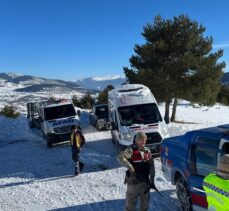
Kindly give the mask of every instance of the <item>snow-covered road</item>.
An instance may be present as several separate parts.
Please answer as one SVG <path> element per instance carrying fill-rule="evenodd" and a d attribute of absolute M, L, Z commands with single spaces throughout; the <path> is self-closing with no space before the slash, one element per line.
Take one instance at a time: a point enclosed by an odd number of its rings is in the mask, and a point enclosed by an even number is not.
<path fill-rule="evenodd" d="M 73 177 L 73 164 L 71 158 L 71 151 L 68 145 L 57 146 L 48 150 L 40 134 L 36 129 L 32 131 L 28 129 L 26 117 L 20 117 L 12 123 L 13 120 L 4 119 L 4 126 L 1 125 L 3 130 L 8 124 L 11 126 L 10 130 L 5 128 L 5 133 L 11 131 L 12 135 L 0 143 L 0 161 L 1 165 L 0 176 L 0 210 L 103 210 L 123 210 L 125 199 L 126 185 L 123 184 L 124 180 L 125 168 L 121 167 L 116 160 L 118 151 L 117 146 L 112 143 L 109 131 L 98 132 L 90 126 L 85 124 L 84 131 L 87 142 L 82 152 L 82 159 L 85 164 L 83 172 L 78 177 Z M 177 210 L 178 207 L 174 189 L 164 178 L 161 170 L 158 158 L 156 161 L 156 184 L 165 197 L 162 199 L 156 192 L 151 192 L 151 197 L 150 210 Z"/>
<path fill-rule="evenodd" d="M 82 159 L 85 164 L 83 171 L 79 176 L 73 178 L 73 163 L 71 159 L 71 154 L 70 147 L 66 145 L 56 146 L 50 149 L 47 149 L 43 139 L 37 129 L 29 130 L 27 119 L 23 115 L 16 119 L 8 119 L 0 116 L 0 210 L 7 211 L 14 210 L 75 210 L 98 211 L 123 210 L 125 201 L 126 185 L 123 184 L 124 180 L 125 169 L 117 163 L 116 158 L 118 151 L 117 146 L 112 143 L 109 131 L 104 131 L 98 132 L 88 124 L 88 116 L 86 112 L 83 112 L 80 120 L 82 124 L 87 143 L 82 151 Z M 169 124 L 169 132 L 171 136 L 175 135 L 182 134 L 189 130 L 228 123 L 229 108 L 225 106 L 219 106 L 194 108 L 187 104 L 178 105 L 177 112 L 177 119 L 186 122 L 193 122 L 196 124 L 183 123 L 185 124 L 173 123 Z M 165 179 L 161 169 L 160 159 L 155 159 L 156 169 L 156 185 L 164 196 L 162 199 L 156 192 L 151 192 L 150 210 L 164 211 L 165 210 L 179 210 L 178 203 L 175 192 L 175 187 L 168 183 Z M 162 114 L 164 107 L 161 105 Z"/>

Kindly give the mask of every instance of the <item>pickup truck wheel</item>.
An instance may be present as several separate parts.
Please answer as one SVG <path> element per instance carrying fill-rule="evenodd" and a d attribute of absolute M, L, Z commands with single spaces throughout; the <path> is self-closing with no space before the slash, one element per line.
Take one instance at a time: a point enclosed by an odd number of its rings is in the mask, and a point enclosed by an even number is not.
<path fill-rule="evenodd" d="M 192 201 L 190 191 L 189 191 L 187 183 L 183 177 L 182 176 L 180 177 L 179 178 L 176 183 L 176 191 L 177 195 L 180 205 L 181 209 L 185 211 L 192 211 Z"/>

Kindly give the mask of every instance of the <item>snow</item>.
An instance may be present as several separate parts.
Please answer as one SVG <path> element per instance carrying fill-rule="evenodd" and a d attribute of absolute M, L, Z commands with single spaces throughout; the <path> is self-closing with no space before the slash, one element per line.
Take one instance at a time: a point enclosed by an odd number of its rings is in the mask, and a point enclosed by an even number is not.
<path fill-rule="evenodd" d="M 85 167 L 80 175 L 76 177 L 72 176 L 74 167 L 71 158 L 71 151 L 69 145 L 59 145 L 47 150 L 43 137 L 38 129 L 29 129 L 27 120 L 24 113 L 18 119 L 10 119 L 0 116 L 0 210 L 6 211 L 11 210 L 91 210 L 123 210 L 125 199 L 126 185 L 123 184 L 124 180 L 125 168 L 120 166 L 116 159 L 118 152 L 117 146 L 112 143 L 111 136 L 109 131 L 96 131 L 93 127 L 89 125 L 88 112 L 82 110 L 80 119 L 86 139 L 86 143 L 81 154 Z M 187 131 L 195 129 L 219 125 L 228 123 L 229 107 L 217 105 L 211 107 L 201 106 L 195 109 L 189 102 L 181 101 L 177 108 L 177 120 L 183 123 L 169 123 L 168 129 L 171 136 L 183 134 Z M 165 198 L 161 198 L 156 192 L 151 191 L 150 210 L 179 210 L 178 202 L 176 196 L 174 186 L 167 182 L 161 170 L 161 166 L 159 158 L 155 159 L 156 169 L 156 176 L 155 181 L 156 185 Z M 158 106 L 163 115 L 164 113 L 164 103 Z"/>
<path fill-rule="evenodd" d="M 96 77 L 92 77 L 93 80 L 98 81 L 113 80 L 123 78 L 121 79 L 126 78 L 124 76 L 116 75 L 108 75 L 110 76 Z"/>

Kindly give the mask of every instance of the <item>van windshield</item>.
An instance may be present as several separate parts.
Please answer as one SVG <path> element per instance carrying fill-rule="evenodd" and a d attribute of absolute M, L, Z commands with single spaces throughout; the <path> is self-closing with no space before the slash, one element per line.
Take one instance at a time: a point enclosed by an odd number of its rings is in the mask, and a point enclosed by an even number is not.
<path fill-rule="evenodd" d="M 75 109 L 74 108 L 72 104 L 66 104 L 68 105 L 63 105 L 52 107 L 48 107 L 44 109 L 44 112 L 45 120 L 52 120 L 62 118 L 71 117 L 76 115 Z"/>
<path fill-rule="evenodd" d="M 161 116 L 158 108 L 156 104 L 155 103 L 151 103 L 149 104 L 145 104 L 133 105 L 124 107 L 120 107 L 118 108 L 120 120 L 122 126 L 130 126 L 134 124 L 146 124 L 157 123 L 162 121 L 162 117 Z"/>

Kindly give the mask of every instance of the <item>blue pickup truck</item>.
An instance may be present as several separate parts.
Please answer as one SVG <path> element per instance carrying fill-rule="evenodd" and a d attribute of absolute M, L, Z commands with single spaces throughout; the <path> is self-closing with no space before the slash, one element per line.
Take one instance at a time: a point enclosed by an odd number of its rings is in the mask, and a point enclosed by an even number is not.
<path fill-rule="evenodd" d="M 229 124 L 187 132 L 185 135 L 172 137 L 163 140 L 160 153 L 163 171 L 167 180 L 171 181 L 172 185 L 176 185 L 176 192 L 182 210 L 205 210 L 208 206 L 205 193 L 203 189 L 203 180 L 206 175 L 216 170 L 219 159 L 222 155 L 229 152 Z"/>

